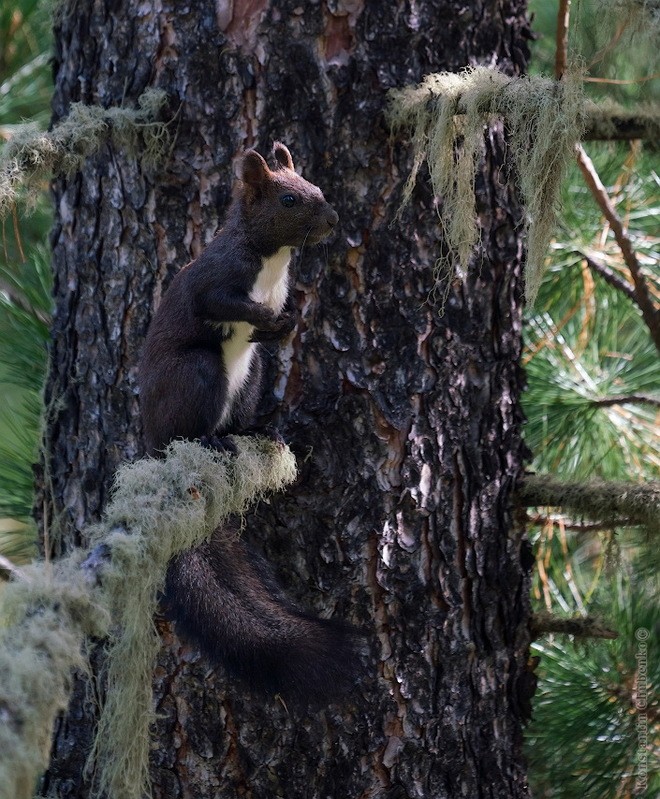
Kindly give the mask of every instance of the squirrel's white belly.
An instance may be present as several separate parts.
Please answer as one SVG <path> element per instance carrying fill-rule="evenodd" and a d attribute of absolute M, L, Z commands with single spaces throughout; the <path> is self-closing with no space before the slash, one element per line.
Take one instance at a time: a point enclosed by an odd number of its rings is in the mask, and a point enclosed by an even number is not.
<path fill-rule="evenodd" d="M 251 325 L 245 322 L 239 322 L 231 325 L 233 333 L 227 340 L 222 343 L 223 356 L 227 378 L 227 389 L 225 405 L 219 422 L 221 426 L 225 424 L 231 415 L 234 400 L 245 383 L 250 371 L 255 345 L 249 341 L 254 329 Z"/>
<path fill-rule="evenodd" d="M 269 307 L 279 316 L 288 297 L 289 281 L 289 273 L 288 268 L 291 256 L 291 247 L 283 247 L 270 257 L 262 259 L 262 266 L 249 297 L 254 301 Z"/>
<path fill-rule="evenodd" d="M 250 341 L 254 328 L 247 322 L 226 324 L 226 332 L 230 334 L 228 339 L 222 343 L 223 356 L 227 377 L 227 390 L 225 406 L 219 421 L 220 427 L 230 419 L 234 400 L 244 385 L 249 375 L 256 345 Z M 291 253 L 291 247 L 283 247 L 271 257 L 262 259 L 262 267 L 249 294 L 251 300 L 270 307 L 278 316 L 281 312 L 288 296 L 289 280 L 288 269 Z"/>

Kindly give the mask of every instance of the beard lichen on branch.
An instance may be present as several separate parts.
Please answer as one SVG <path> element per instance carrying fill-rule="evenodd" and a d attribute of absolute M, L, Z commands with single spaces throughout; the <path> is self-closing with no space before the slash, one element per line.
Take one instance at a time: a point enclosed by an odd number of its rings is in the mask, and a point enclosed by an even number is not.
<path fill-rule="evenodd" d="M 8 213 L 17 201 L 22 200 L 29 208 L 43 189 L 43 182 L 54 175 L 69 174 L 81 169 L 86 159 L 95 154 L 109 141 L 133 155 L 139 155 L 144 168 L 152 168 L 164 158 L 170 146 L 170 136 L 167 123 L 156 120 L 166 101 L 166 92 L 158 89 L 148 89 L 138 98 L 138 108 L 112 107 L 108 108 L 72 102 L 68 115 L 48 131 L 42 131 L 33 123 L 16 126 L 0 157 L 0 220 Z"/>
<path fill-rule="evenodd" d="M 511 77 L 493 69 L 474 67 L 459 73 L 442 73 L 427 75 L 420 85 L 390 92 L 389 121 L 394 132 L 411 129 L 414 155 L 413 165 L 404 187 L 401 208 L 410 201 L 417 176 L 423 162 L 427 162 L 434 194 L 441 200 L 441 221 L 447 245 L 465 270 L 479 238 L 475 207 L 475 179 L 484 148 L 484 127 L 498 119 L 503 120 L 507 139 L 507 157 L 511 157 L 526 213 L 527 246 L 526 295 L 531 304 L 537 292 L 546 254 L 556 222 L 561 183 L 584 127 L 582 108 L 583 98 L 579 76 L 571 73 L 558 81 L 541 77 Z"/>
<path fill-rule="evenodd" d="M 256 500 L 291 483 L 297 474 L 293 453 L 264 438 L 236 437 L 240 453 L 234 458 L 182 440 L 169 445 L 165 459 L 146 458 L 122 467 L 116 476 L 113 494 L 102 522 L 90 529 L 90 551 L 77 551 L 55 564 L 39 563 L 21 572 L 24 578 L 4 587 L 0 609 L 0 665 L 4 675 L 0 685 L 0 783 L 14 799 L 32 799 L 36 779 L 47 766 L 54 718 L 67 707 L 73 669 L 88 671 L 87 637 L 107 637 L 106 673 L 108 684 L 89 767 L 94 776 L 94 794 L 140 799 L 148 794 L 149 727 L 154 717 L 151 685 L 153 662 L 161 642 L 153 619 L 164 584 L 168 561 L 179 552 L 199 544 L 233 514 L 241 514 Z"/>

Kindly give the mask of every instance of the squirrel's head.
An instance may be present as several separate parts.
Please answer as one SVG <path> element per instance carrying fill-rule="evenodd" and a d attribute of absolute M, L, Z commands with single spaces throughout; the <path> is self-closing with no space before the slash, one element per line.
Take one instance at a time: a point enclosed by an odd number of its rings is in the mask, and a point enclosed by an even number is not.
<path fill-rule="evenodd" d="M 241 197 L 245 222 L 249 227 L 254 239 L 259 242 L 263 249 L 274 252 L 284 246 L 300 247 L 307 243 L 314 244 L 320 242 L 331 233 L 338 221 L 338 215 L 324 197 L 320 189 L 300 176 L 295 172 L 291 154 L 284 144 L 275 141 L 273 150 L 276 166 L 272 171 L 262 156 L 254 150 L 248 150 L 243 157 Z"/>

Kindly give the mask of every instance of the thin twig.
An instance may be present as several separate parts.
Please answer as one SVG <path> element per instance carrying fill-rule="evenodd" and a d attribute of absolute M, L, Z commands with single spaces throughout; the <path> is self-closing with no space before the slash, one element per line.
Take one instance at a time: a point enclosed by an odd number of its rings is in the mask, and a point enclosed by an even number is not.
<path fill-rule="evenodd" d="M 4 556 L 0 554 L 0 570 L 8 573 L 13 579 L 25 582 L 29 581 L 25 573 L 10 560 Z"/>
<path fill-rule="evenodd" d="M 31 305 L 28 299 L 18 290 L 13 287 L 6 281 L 0 279 L 0 292 L 6 295 L 6 296 L 11 303 L 26 313 L 35 317 L 41 322 L 50 326 L 51 319 L 50 315 Z"/>
<path fill-rule="evenodd" d="M 560 0 L 558 12 L 557 23 L 555 66 L 555 76 L 559 81 L 566 72 L 567 64 L 568 36 L 571 0 Z"/>
<path fill-rule="evenodd" d="M 660 77 L 660 73 L 657 73 L 638 78 L 626 80 L 622 79 L 612 79 L 597 77 L 584 77 L 584 82 L 590 82 L 617 85 L 629 85 L 642 83 L 654 80 Z"/>
<path fill-rule="evenodd" d="M 605 58 L 605 56 L 615 48 L 629 24 L 629 20 L 625 20 L 618 23 L 617 28 L 613 36 L 604 48 L 597 52 L 592 60 L 586 67 L 586 71 L 589 71 L 594 66 Z"/>
<path fill-rule="evenodd" d="M 634 285 L 636 302 L 641 311 L 643 319 L 649 330 L 656 347 L 660 352 L 660 311 L 655 306 L 647 285 L 627 231 L 621 219 L 618 215 L 605 189 L 591 160 L 579 143 L 576 148 L 577 160 L 586 182 L 602 212 L 608 222 L 622 253 L 625 262 L 630 272 Z"/>
<path fill-rule="evenodd" d="M 641 394 L 632 394 L 630 395 L 625 395 L 608 397 L 592 400 L 593 405 L 604 407 L 629 403 L 638 403 L 649 404 L 660 407 L 660 397 L 651 395 Z"/>
<path fill-rule="evenodd" d="M 12 214 L 14 234 L 21 261 L 22 263 L 26 263 L 26 258 L 22 247 L 22 243 L 20 233 L 18 222 L 18 214 L 17 209 L 15 203 L 12 207 Z"/>
<path fill-rule="evenodd" d="M 623 293 L 634 302 L 636 302 L 635 287 L 606 265 L 595 260 L 590 256 L 583 254 L 584 259 L 590 269 L 599 275 L 610 285 Z"/>
<path fill-rule="evenodd" d="M 627 518 L 615 519 L 608 523 L 596 522 L 576 522 L 563 520 L 563 517 L 557 515 L 529 514 L 527 518 L 529 523 L 538 526 L 544 526 L 548 524 L 556 524 L 562 518 L 564 529 L 570 532 L 584 533 L 607 532 L 615 528 L 632 526 L 631 520 Z"/>
<path fill-rule="evenodd" d="M 635 290 L 635 300 L 641 311 L 642 316 L 656 346 L 660 352 L 660 312 L 655 306 L 649 291 L 627 231 L 610 200 L 593 164 L 580 144 L 576 147 L 578 163 L 588 185 L 598 204 L 609 223 L 631 275 Z M 556 42 L 555 77 L 559 80 L 565 72 L 567 63 L 568 33 L 570 14 L 570 0 L 560 0 L 558 14 Z"/>

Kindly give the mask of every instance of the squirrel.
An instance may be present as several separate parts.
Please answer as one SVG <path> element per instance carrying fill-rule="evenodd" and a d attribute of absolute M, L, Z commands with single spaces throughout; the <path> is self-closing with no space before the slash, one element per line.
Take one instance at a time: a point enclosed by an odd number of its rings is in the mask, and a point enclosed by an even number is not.
<path fill-rule="evenodd" d="M 140 403 L 147 454 L 158 457 L 169 442 L 176 438 L 197 439 L 205 446 L 232 451 L 231 434 L 250 431 L 261 394 L 262 358 L 259 342 L 279 340 L 295 328 L 295 316 L 283 312 L 289 295 L 289 266 L 292 249 L 321 242 L 332 232 L 339 218 L 318 187 L 296 174 L 288 147 L 276 141 L 273 150 L 276 166 L 272 172 L 261 154 L 249 149 L 242 158 L 240 182 L 228 211 L 225 225 L 205 251 L 175 276 L 149 327 L 139 368 Z M 173 559 L 168 568 L 163 605 L 181 637 L 196 646 L 212 663 L 221 663 L 254 686 L 292 698 L 324 701 L 347 689 L 354 681 L 360 638 L 350 625 L 310 616 L 294 606 L 281 591 L 266 561 L 248 548 L 232 524 L 217 529 L 206 543 Z"/>

